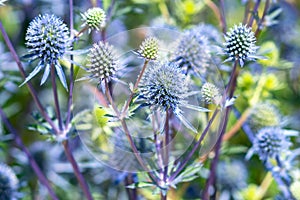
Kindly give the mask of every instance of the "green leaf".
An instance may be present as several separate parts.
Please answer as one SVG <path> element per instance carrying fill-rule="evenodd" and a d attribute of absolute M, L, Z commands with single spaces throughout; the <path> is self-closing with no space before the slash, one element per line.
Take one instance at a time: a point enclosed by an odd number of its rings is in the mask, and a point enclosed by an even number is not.
<path fill-rule="evenodd" d="M 183 172 L 172 181 L 171 185 L 174 185 L 171 187 L 173 187 L 177 184 L 183 182 L 188 182 L 193 180 L 197 178 L 198 177 L 202 167 L 202 164 L 197 162 L 197 163 L 192 164 L 185 168 Z"/>
<path fill-rule="evenodd" d="M 127 186 L 126 187 L 131 189 L 140 188 L 151 187 L 156 186 L 156 185 L 150 182 L 137 182 L 139 183 L 134 183 Z"/>

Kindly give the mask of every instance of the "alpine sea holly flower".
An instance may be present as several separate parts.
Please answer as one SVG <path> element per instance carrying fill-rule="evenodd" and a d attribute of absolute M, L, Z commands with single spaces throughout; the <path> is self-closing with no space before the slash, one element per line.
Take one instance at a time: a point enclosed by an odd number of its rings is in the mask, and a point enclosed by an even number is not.
<path fill-rule="evenodd" d="M 253 153 L 258 154 L 260 159 L 260 160 L 265 161 L 268 159 L 272 158 L 276 158 L 276 156 L 280 156 L 285 153 L 289 153 L 289 149 L 292 144 L 290 141 L 290 136 L 294 136 L 296 135 L 295 131 L 291 131 L 282 129 L 278 127 L 265 127 L 260 130 L 254 139 L 252 148 L 249 151 L 246 157 L 251 157 Z"/>
<path fill-rule="evenodd" d="M 98 7 L 96 7 L 88 9 L 85 13 L 81 14 L 84 22 L 83 26 L 87 26 L 89 29 L 89 31 L 96 29 L 98 31 L 105 26 L 106 15 L 103 9 L 102 9 Z"/>
<path fill-rule="evenodd" d="M 196 132 L 198 131 L 185 119 L 186 118 L 182 115 L 183 111 L 179 108 L 184 107 L 192 109 L 199 111 L 209 111 L 203 108 L 187 104 L 186 98 L 194 94 L 193 92 L 189 91 L 189 82 L 186 75 L 183 74 L 181 69 L 177 64 L 168 62 L 166 63 L 155 63 L 149 66 L 146 70 L 144 76 L 143 76 L 139 85 L 139 97 L 144 100 L 144 104 L 150 106 L 151 109 L 163 111 L 172 110 L 175 115 L 179 118 L 186 127 Z"/>
<path fill-rule="evenodd" d="M 154 37 L 149 37 L 144 40 L 140 46 L 139 50 L 137 52 L 139 55 L 147 60 L 156 60 L 156 59 L 158 55 L 159 45 L 159 40 Z"/>
<path fill-rule="evenodd" d="M 54 15 L 45 14 L 37 16 L 30 24 L 27 30 L 25 40 L 27 41 L 26 45 L 29 50 L 29 54 L 25 56 L 31 60 L 39 60 L 38 64 L 25 80 L 25 81 L 22 85 L 29 81 L 32 78 L 40 71 L 44 68 L 44 73 L 41 81 L 41 85 L 45 83 L 50 73 L 50 68 L 55 67 L 56 71 L 61 82 L 66 89 L 67 89 L 66 79 L 62 68 L 59 62 L 59 59 L 62 58 L 66 51 L 70 49 L 69 31 L 65 23 L 58 17 Z"/>
<path fill-rule="evenodd" d="M 236 25 L 232 28 L 231 28 L 229 32 L 226 33 L 225 38 L 226 42 L 224 44 L 224 51 L 225 53 L 229 58 L 226 59 L 225 62 L 230 61 L 235 61 L 235 60 L 239 61 L 239 62 L 242 68 L 243 67 L 246 60 L 254 60 L 259 57 L 255 55 L 258 48 L 255 44 L 256 43 L 256 39 L 254 34 L 250 27 L 247 27 L 247 26 L 240 23 L 238 26 Z"/>
<path fill-rule="evenodd" d="M 116 57 L 114 47 L 105 42 L 99 41 L 101 42 L 95 43 L 94 43 L 92 48 L 90 49 L 90 53 L 88 54 L 89 62 L 89 67 L 87 71 L 91 73 L 91 78 L 101 79 L 100 80 L 100 82 L 104 80 L 109 80 L 115 73 L 118 65 L 118 61 Z"/>
<path fill-rule="evenodd" d="M 15 174 L 10 167 L 3 163 L 0 163 L 0 199 L 3 200 L 12 200 L 16 199 L 16 192 L 18 185 L 18 180 Z"/>
<path fill-rule="evenodd" d="M 211 51 L 207 37 L 204 36 L 200 34 L 201 33 L 196 30 L 198 29 L 193 29 L 185 31 L 179 40 L 176 48 L 174 52 L 174 60 L 178 63 L 180 67 L 187 67 L 187 69 L 190 69 L 198 73 L 204 73 L 209 65 L 211 58 Z"/>

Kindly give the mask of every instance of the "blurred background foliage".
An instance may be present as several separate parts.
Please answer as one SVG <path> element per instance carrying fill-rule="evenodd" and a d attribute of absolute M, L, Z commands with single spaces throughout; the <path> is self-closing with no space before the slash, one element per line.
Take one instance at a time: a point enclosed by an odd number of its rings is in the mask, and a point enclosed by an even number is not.
<path fill-rule="evenodd" d="M 269 58 L 244 67 L 238 80 L 236 107 L 237 112 L 242 114 L 254 108 L 257 104 L 266 102 L 275 106 L 284 118 L 284 126 L 293 129 L 300 130 L 300 20 L 299 16 L 300 6 L 300 0 L 290 0 L 286 1 L 278 0 L 270 9 L 271 11 L 281 7 L 282 11 L 275 17 L 276 23 L 262 32 L 257 42 L 260 47 L 259 53 Z M 25 145 L 28 146 L 40 166 L 49 179 L 55 186 L 55 190 L 61 199 L 81 199 L 76 180 L 73 176 L 71 166 L 67 163 L 61 146 L 51 142 L 46 142 L 46 137 L 28 129 L 29 125 L 35 122 L 32 111 L 36 109 L 31 97 L 26 87 L 18 87 L 22 80 L 17 68 L 0 35 L 0 104 L 16 129 L 20 132 Z M 219 27 L 218 20 L 214 12 L 214 6 L 218 2 L 209 0 L 117 0 L 113 8 L 112 17 L 106 28 L 107 37 L 134 28 L 151 26 L 168 28 L 181 31 L 202 23 L 211 24 Z M 251 145 L 241 128 L 235 135 L 223 144 L 222 165 L 230 163 L 229 172 L 242 168 L 247 173 L 238 188 L 244 199 L 250 200 L 265 199 L 274 199 L 278 192 L 278 188 L 264 168 L 263 164 L 255 157 L 248 161 L 244 159 L 246 151 Z M 24 43 L 25 33 L 29 23 L 33 18 L 41 13 L 53 13 L 63 18 L 65 22 L 69 22 L 68 2 L 64 0 L 8 0 L 5 6 L 0 7 L 0 18 L 19 55 L 25 55 L 26 51 Z M 126 199 L 126 191 L 121 183 L 126 182 L 127 173 L 115 171 L 97 161 L 81 146 L 77 136 L 72 143 L 76 157 L 93 192 L 95 199 Z M 24 155 L 15 145 L 10 134 L 1 123 L 0 132 L 0 162 L 8 163 L 14 169 L 20 182 L 20 195 L 22 199 L 46 199 L 47 194 L 44 188 L 40 186 Z M 204 186 L 207 175 L 206 162 L 205 166 L 199 170 L 200 178 L 179 185 L 177 190 L 171 190 L 169 199 L 199 199 L 201 190 Z M 243 19 L 244 11 L 244 3 L 239 0 L 225 0 L 225 9 L 228 28 L 239 22 Z M 80 14 L 92 6 L 100 3 L 106 11 L 110 8 L 111 0 L 95 1 L 88 1 L 74 0 L 75 29 L 79 30 L 82 23 Z M 50 90 L 51 84 L 47 83 L 45 87 L 38 87 L 39 79 L 33 79 L 34 84 L 38 90 L 39 96 L 46 105 L 53 105 Z M 157 196 L 152 196 L 152 189 L 140 189 L 139 193 L 142 199 L 157 199 Z M 91 44 L 93 40 L 97 40 L 98 34 L 90 38 L 83 36 L 84 42 L 77 43 L 74 48 L 82 48 L 86 43 Z M 234 112 L 230 116 L 228 129 L 232 128 L 238 119 Z M 66 94 L 61 87 L 61 102 L 66 105 Z M 294 144 L 299 147 L 300 140 L 296 138 Z M 225 81 L 228 78 L 224 70 L 223 75 Z M 135 179 L 140 175 L 131 174 Z M 24 62 L 25 68 L 30 67 Z"/>

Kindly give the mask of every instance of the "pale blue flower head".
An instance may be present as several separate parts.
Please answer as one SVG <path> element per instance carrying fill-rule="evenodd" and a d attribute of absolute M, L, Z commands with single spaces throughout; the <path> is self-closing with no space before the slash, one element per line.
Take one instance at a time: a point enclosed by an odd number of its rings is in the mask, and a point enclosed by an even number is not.
<path fill-rule="evenodd" d="M 186 75 L 182 73 L 182 69 L 176 64 L 172 62 L 167 62 L 165 63 L 155 63 L 151 65 L 147 68 L 145 73 L 139 85 L 139 97 L 143 100 L 144 104 L 150 106 L 151 109 L 165 111 L 170 110 L 181 120 L 184 125 L 195 132 L 196 131 L 189 122 L 187 122 L 182 114 L 181 106 L 199 111 L 208 111 L 208 110 L 197 106 L 189 105 L 186 99 L 194 93 L 190 91 L 190 84 L 188 79 Z"/>
<path fill-rule="evenodd" d="M 225 38 L 226 42 L 224 44 L 224 52 L 228 58 L 224 61 L 239 61 L 239 62 L 242 68 L 244 65 L 245 61 L 249 60 L 253 60 L 257 59 L 256 52 L 258 48 L 255 44 L 256 43 L 256 39 L 254 34 L 250 27 L 246 27 L 248 26 L 240 23 L 239 25 L 235 25 L 234 27 L 230 29 L 230 31 L 226 33 Z"/>
<path fill-rule="evenodd" d="M 253 142 L 253 147 L 249 150 L 248 155 L 254 153 L 259 155 L 260 160 L 264 161 L 268 159 L 277 158 L 275 157 L 280 156 L 283 154 L 288 153 L 290 152 L 289 148 L 290 148 L 292 144 L 290 141 L 290 136 L 292 136 L 296 133 L 286 130 L 282 129 L 278 127 L 267 127 L 260 129 Z"/>
<path fill-rule="evenodd" d="M 50 73 L 51 66 L 54 66 L 58 75 L 60 80 L 65 88 L 67 88 L 65 76 L 61 66 L 58 59 L 62 58 L 66 51 L 70 49 L 69 31 L 65 23 L 58 17 L 54 15 L 44 14 L 45 15 L 40 15 L 33 19 L 29 26 L 27 30 L 25 39 L 29 54 L 25 56 L 31 60 L 29 61 L 39 60 L 38 64 L 32 72 L 28 76 L 23 84 L 30 80 L 32 78 L 40 71 L 44 68 L 44 74 L 41 81 L 41 85 L 46 81 Z"/>

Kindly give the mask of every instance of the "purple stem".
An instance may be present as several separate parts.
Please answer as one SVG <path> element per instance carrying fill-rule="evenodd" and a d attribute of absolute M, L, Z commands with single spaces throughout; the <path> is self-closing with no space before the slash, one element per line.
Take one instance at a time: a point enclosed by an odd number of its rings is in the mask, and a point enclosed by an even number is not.
<path fill-rule="evenodd" d="M 227 26 L 225 14 L 225 7 L 224 0 L 219 0 L 219 2 L 221 13 L 221 14 L 222 30 L 224 34 L 226 34 L 227 28 Z"/>
<path fill-rule="evenodd" d="M 51 77 L 53 93 L 54 100 L 56 113 L 58 121 L 59 121 L 59 127 L 60 131 L 56 134 L 60 134 L 63 129 L 61 114 L 60 109 L 58 97 L 58 94 L 56 82 L 55 68 L 53 64 L 51 66 Z"/>
<path fill-rule="evenodd" d="M 82 174 L 81 173 L 77 163 L 73 155 L 71 150 L 70 149 L 68 141 L 64 141 L 63 144 L 65 153 L 67 157 L 72 166 L 76 177 L 84 193 L 84 194 L 88 200 L 93 200 L 92 196 L 89 189 L 88 185 L 85 180 Z"/>
<path fill-rule="evenodd" d="M 260 32 L 261 31 L 263 27 L 262 28 L 264 20 L 266 15 L 269 8 L 270 2 L 270 0 L 267 0 L 265 4 L 265 5 L 264 9 L 263 14 L 258 24 L 257 30 L 256 30 L 255 34 L 256 38 Z"/>
<path fill-rule="evenodd" d="M 252 12 L 252 14 L 248 24 L 249 27 L 252 27 L 254 20 L 254 15 L 257 13 L 261 0 L 257 0 L 257 1 Z"/>
<path fill-rule="evenodd" d="M 70 72 L 70 83 L 69 88 L 70 88 L 69 92 L 68 103 L 67 112 L 67 116 L 65 126 L 67 130 L 69 125 L 69 124 L 71 120 L 71 116 L 72 114 L 71 109 L 73 102 L 73 97 L 74 79 L 74 65 L 75 64 L 71 63 Z M 73 14 L 73 0 L 69 0 L 69 4 L 70 20 L 70 29 L 72 30 L 74 29 Z M 73 61 L 73 55 L 70 56 L 71 61 Z M 73 44 L 72 45 L 73 47 Z"/>
<path fill-rule="evenodd" d="M 47 189 L 50 196 L 53 200 L 58 200 L 58 198 L 55 193 L 47 179 L 38 165 L 34 159 L 30 152 L 23 143 L 21 138 L 18 132 L 14 128 L 3 111 L 1 107 L 0 109 L 0 113 L 2 120 L 6 126 L 9 131 L 14 135 L 14 139 L 16 143 L 22 150 L 26 155 L 31 166 L 37 176 L 39 180 Z"/>

